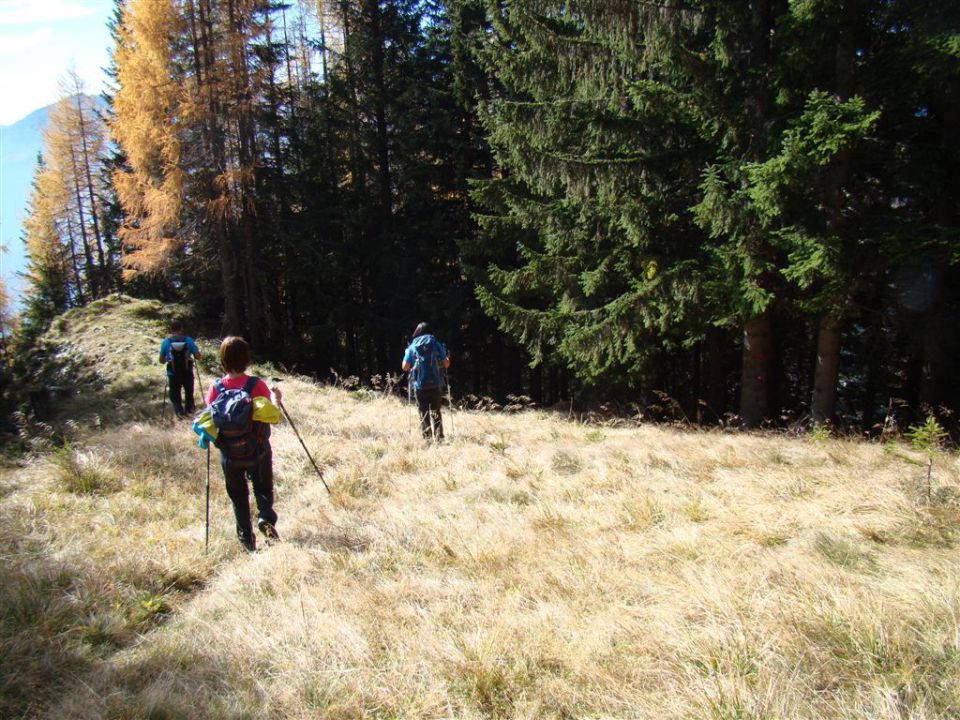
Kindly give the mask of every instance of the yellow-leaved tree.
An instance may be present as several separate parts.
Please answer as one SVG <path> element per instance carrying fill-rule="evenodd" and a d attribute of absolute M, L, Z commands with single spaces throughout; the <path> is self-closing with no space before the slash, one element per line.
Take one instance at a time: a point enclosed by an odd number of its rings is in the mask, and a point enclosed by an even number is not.
<path fill-rule="evenodd" d="M 85 94 L 83 82 L 72 69 L 61 83 L 61 98 L 51 110 L 44 138 L 45 182 L 56 186 L 47 189 L 55 195 L 57 200 L 54 210 L 82 258 L 84 282 L 81 293 L 94 298 L 99 297 L 113 289 L 111 265 L 102 226 L 103 196 L 107 190 L 99 168 L 105 160 L 106 128 L 98 112 L 93 98 Z"/>
<path fill-rule="evenodd" d="M 43 136 L 43 146 L 36 168 L 23 226 L 27 258 L 25 298 L 23 312 L 25 326 L 39 331 L 57 314 L 107 294 L 117 288 L 115 249 L 103 221 L 110 191 L 103 170 L 107 154 L 106 128 L 97 108 L 95 99 L 85 94 L 83 84 L 75 72 L 70 71 L 61 85 L 61 98 L 51 110 Z"/>
<path fill-rule="evenodd" d="M 264 264 L 256 238 L 257 221 L 256 169 L 264 151 L 257 130 L 255 112 L 275 80 L 275 67 L 268 71 L 253 56 L 274 30 L 269 15 L 275 10 L 252 0 L 131 0 L 122 7 L 115 35 L 114 61 L 118 86 L 110 128 L 126 159 L 126 166 L 115 173 L 114 182 L 125 217 L 120 233 L 124 249 L 123 265 L 127 276 L 143 273 L 175 279 L 182 263 L 191 263 L 193 268 L 214 264 L 218 269 L 224 307 L 224 331 L 247 334 L 256 342 L 269 334 L 265 324 L 266 289 L 262 275 Z"/>
<path fill-rule="evenodd" d="M 111 134 L 123 151 L 127 166 L 114 172 L 113 183 L 126 216 L 118 233 L 123 247 L 124 274 L 128 277 L 137 273 L 162 274 L 170 268 L 185 240 L 181 219 L 185 176 L 181 165 L 179 132 L 184 121 L 185 94 L 174 71 L 173 45 L 183 28 L 177 4 L 170 0 L 133 0 L 124 6 L 117 30 L 114 58 L 118 88 L 113 98 L 113 115 L 110 125 Z"/>

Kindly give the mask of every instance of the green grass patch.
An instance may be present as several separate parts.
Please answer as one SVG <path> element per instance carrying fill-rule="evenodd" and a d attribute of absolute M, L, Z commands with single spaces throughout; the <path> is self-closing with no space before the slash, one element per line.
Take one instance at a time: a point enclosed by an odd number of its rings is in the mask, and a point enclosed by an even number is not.
<path fill-rule="evenodd" d="M 818 553 L 836 566 L 852 571 L 861 572 L 870 571 L 875 568 L 875 561 L 871 553 L 861 548 L 853 539 L 826 532 L 819 532 L 813 545 Z"/>
<path fill-rule="evenodd" d="M 66 492 L 77 495 L 101 495 L 115 492 L 120 489 L 121 484 L 112 474 L 109 469 L 95 463 L 79 454 L 75 448 L 68 444 L 54 452 L 51 457 L 55 470 L 54 478 L 60 488 Z"/>
<path fill-rule="evenodd" d="M 706 521 L 709 517 L 708 509 L 700 496 L 690 499 L 682 508 L 683 515 L 692 522 L 699 523 Z"/>
<path fill-rule="evenodd" d="M 625 502 L 622 506 L 622 513 L 624 517 L 623 526 L 629 531 L 642 531 L 662 525 L 666 517 L 662 506 L 656 499 L 649 496 L 645 496 L 634 502 Z"/>
<path fill-rule="evenodd" d="M 554 454 L 551 460 L 551 466 L 556 473 L 567 475 L 575 474 L 579 472 L 583 469 L 583 461 L 578 455 L 564 450 L 557 450 Z"/>

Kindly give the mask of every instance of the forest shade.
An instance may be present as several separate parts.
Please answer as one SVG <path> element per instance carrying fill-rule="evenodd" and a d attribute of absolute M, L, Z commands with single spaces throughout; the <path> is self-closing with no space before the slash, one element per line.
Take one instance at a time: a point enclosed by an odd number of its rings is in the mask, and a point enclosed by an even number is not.
<path fill-rule="evenodd" d="M 429 320 L 450 350 L 456 394 L 530 395 L 539 403 L 611 403 L 613 409 L 713 423 L 728 418 L 751 426 L 808 420 L 874 429 L 894 406 L 908 419 L 930 411 L 946 417 L 960 402 L 951 372 L 958 345 L 958 122 L 960 118 L 960 10 L 953 5 L 895 0 L 776 2 L 500 2 L 496 0 L 296 2 L 131 0 L 116 5 L 111 91 L 104 114 L 113 145 L 87 111 L 82 131 L 66 110 L 49 131 L 26 229 L 31 266 L 20 341 L 28 344 L 56 314 L 115 290 L 189 304 L 197 333 L 247 335 L 258 354 L 307 373 L 373 380 L 398 371 L 402 351 L 418 321 Z"/>

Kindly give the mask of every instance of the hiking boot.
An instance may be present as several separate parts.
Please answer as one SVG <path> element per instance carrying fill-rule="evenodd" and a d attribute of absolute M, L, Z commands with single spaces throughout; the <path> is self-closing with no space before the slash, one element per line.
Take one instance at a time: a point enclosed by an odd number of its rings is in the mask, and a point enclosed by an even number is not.
<path fill-rule="evenodd" d="M 252 533 L 248 536 L 242 535 L 238 535 L 239 541 L 246 551 L 252 553 L 256 551 L 256 541 L 255 537 Z"/>
<path fill-rule="evenodd" d="M 258 528 L 267 540 L 279 541 L 279 535 L 274 525 L 266 520 L 258 520 Z"/>

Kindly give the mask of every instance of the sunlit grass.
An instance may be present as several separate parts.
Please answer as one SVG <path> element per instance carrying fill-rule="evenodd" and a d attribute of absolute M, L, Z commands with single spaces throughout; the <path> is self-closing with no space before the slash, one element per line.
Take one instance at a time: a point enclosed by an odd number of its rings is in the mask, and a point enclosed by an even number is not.
<path fill-rule="evenodd" d="M 55 718 L 916 718 L 953 718 L 960 707 L 960 567 L 955 539 L 960 522 L 960 481 L 955 457 L 938 454 L 928 501 L 924 468 L 904 445 L 895 452 L 820 435 L 813 439 L 673 431 L 650 426 L 584 427 L 539 411 L 502 415 L 457 412 L 449 444 L 425 446 L 402 399 L 339 391 L 289 376 L 284 382 L 285 402 L 333 491 L 328 495 L 289 427 L 278 426 L 272 435 L 281 542 L 250 556 L 240 551 L 216 460 L 211 478 L 211 547 L 204 555 L 205 458 L 187 427 L 144 415 L 119 425 L 79 423 L 69 445 L 0 470 L 0 539 L 3 543 L 0 716 Z M 84 331 L 110 334 L 112 322 L 127 322 L 133 356 L 151 362 L 152 335 L 120 302 Z M 112 379 L 156 372 L 152 366 L 132 362 L 103 372 Z M 73 347 L 91 348 L 67 320 L 60 331 Z M 122 382 L 116 391 L 135 404 L 141 391 Z"/>

